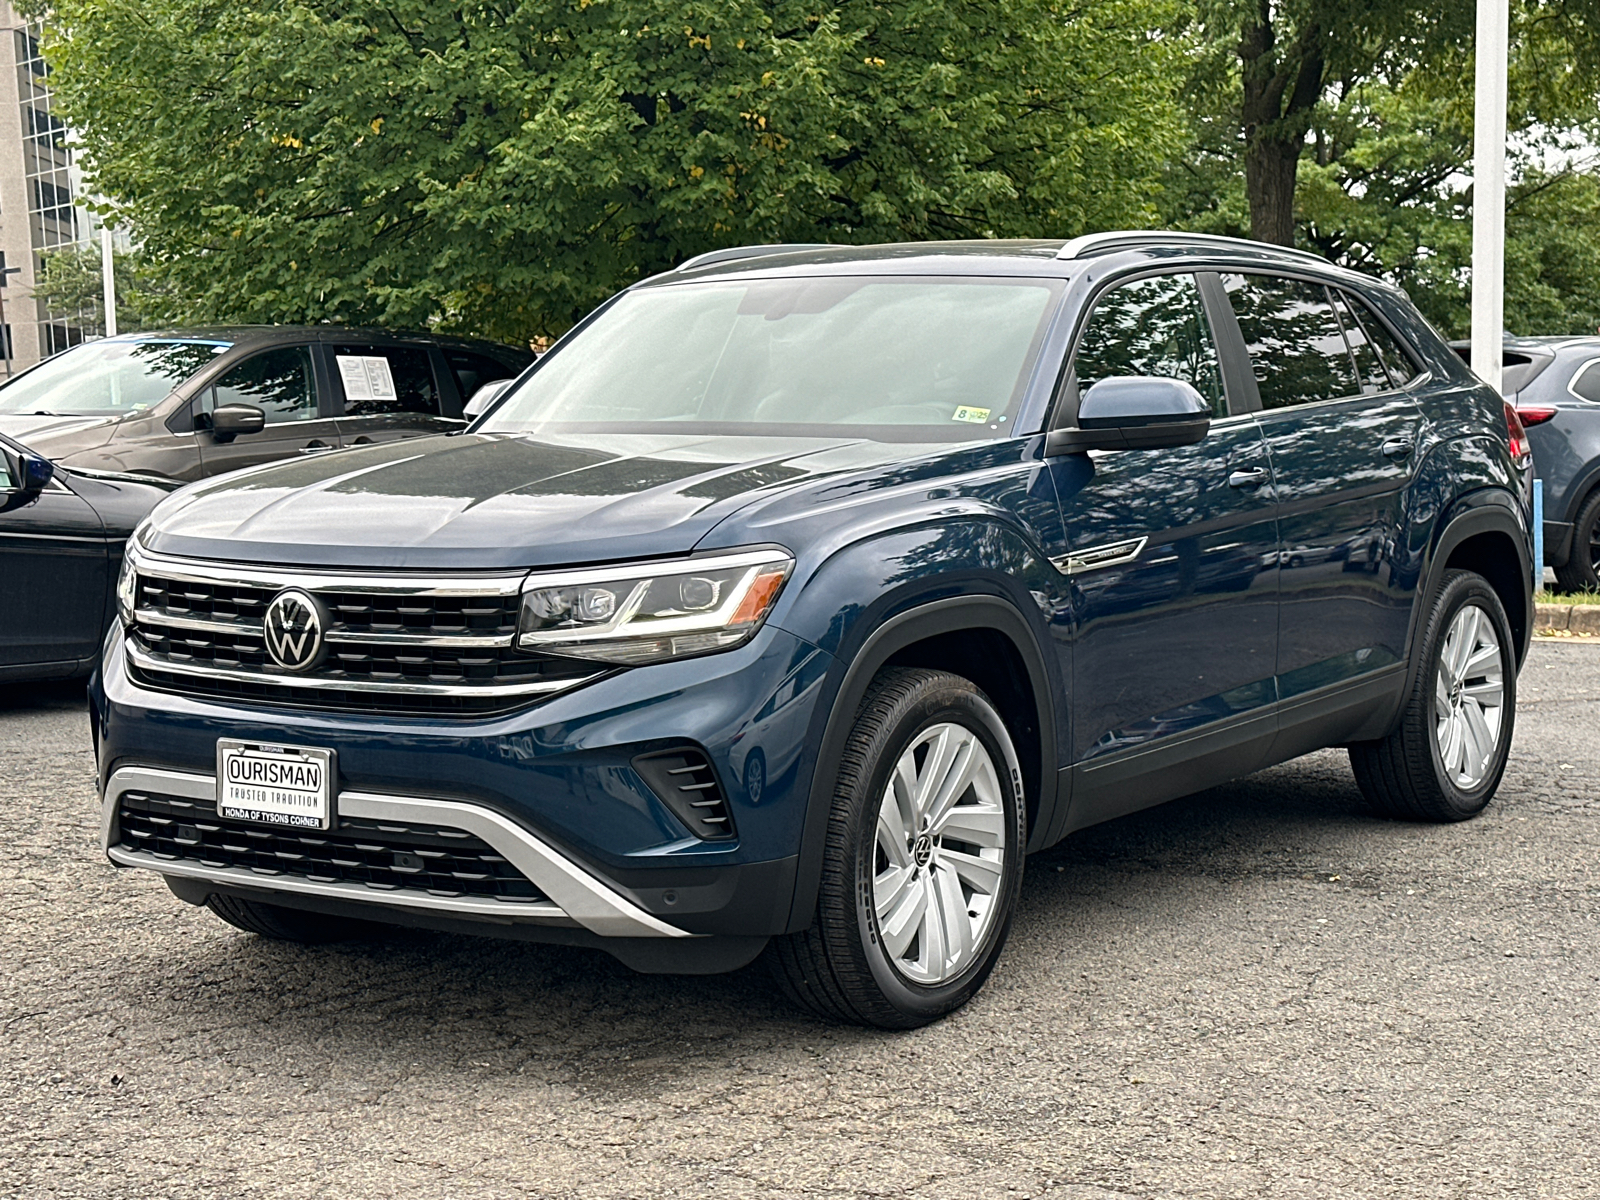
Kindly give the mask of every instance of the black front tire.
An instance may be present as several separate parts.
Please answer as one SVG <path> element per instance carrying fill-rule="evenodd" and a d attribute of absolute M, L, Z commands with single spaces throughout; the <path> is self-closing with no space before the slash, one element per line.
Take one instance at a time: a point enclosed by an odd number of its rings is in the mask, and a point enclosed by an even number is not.
<path fill-rule="evenodd" d="M 1448 570 L 1424 620 L 1417 648 L 1420 660 L 1398 727 L 1386 739 L 1349 745 L 1348 752 L 1358 786 L 1369 803 L 1382 815 L 1401 820 L 1451 822 L 1473 818 L 1489 804 L 1504 774 L 1514 727 L 1517 664 L 1510 625 L 1498 596 L 1484 578 L 1470 571 Z M 1499 726 L 1483 777 L 1471 786 L 1462 786 L 1445 764 L 1437 730 L 1441 717 L 1438 678 L 1447 634 L 1459 613 L 1473 605 L 1487 618 L 1498 641 L 1501 693 Z"/>
<path fill-rule="evenodd" d="M 841 758 L 828 829 L 817 908 L 808 930 L 774 939 L 765 953 L 776 982 L 794 1003 L 829 1019 L 890 1029 L 908 1029 L 925 1025 L 966 1004 L 983 985 L 1004 947 L 1022 876 L 1026 816 L 1021 774 L 1012 740 L 1000 715 L 984 694 L 967 679 L 934 670 L 891 668 L 880 673 L 865 696 Z M 966 962 L 962 969 L 928 983 L 909 977 L 887 946 L 873 895 L 881 856 L 880 810 L 901 756 L 916 752 L 919 737 L 945 726 L 955 726 L 988 753 L 998 783 L 985 820 L 1004 837 L 995 864 L 998 879 L 975 905 L 989 904 L 982 930 L 952 962 Z M 962 853 L 973 845 L 947 837 L 932 854 Z M 934 872 L 956 860 L 940 857 L 922 865 L 931 896 Z M 941 930 L 945 913 L 976 918 L 964 905 L 941 911 Z"/>
<path fill-rule="evenodd" d="M 1580 509 L 1574 525 L 1573 541 L 1568 562 L 1555 570 L 1558 586 L 1566 592 L 1600 591 L 1600 491 L 1595 491 Z"/>
<path fill-rule="evenodd" d="M 205 906 L 227 923 L 239 929 L 271 939 L 306 944 L 322 944 L 359 939 L 371 935 L 376 927 L 367 922 L 221 894 L 211 894 Z"/>

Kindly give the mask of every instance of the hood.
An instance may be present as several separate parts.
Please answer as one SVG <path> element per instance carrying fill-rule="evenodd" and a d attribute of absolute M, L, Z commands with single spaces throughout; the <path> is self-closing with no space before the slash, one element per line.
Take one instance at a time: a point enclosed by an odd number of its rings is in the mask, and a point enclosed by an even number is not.
<path fill-rule="evenodd" d="M 111 439 L 113 426 L 129 414 L 93 415 L 57 415 L 10 413 L 0 413 L 0 431 L 41 455 L 54 459 L 104 444 Z"/>
<path fill-rule="evenodd" d="M 186 487 L 156 509 L 145 545 L 157 552 L 230 561 L 347 568 L 492 570 L 616 561 L 687 553 L 719 521 L 760 495 L 824 476 L 911 457 L 921 448 L 850 440 L 653 435 L 533 437 L 471 434 L 406 440 L 273 465 Z"/>

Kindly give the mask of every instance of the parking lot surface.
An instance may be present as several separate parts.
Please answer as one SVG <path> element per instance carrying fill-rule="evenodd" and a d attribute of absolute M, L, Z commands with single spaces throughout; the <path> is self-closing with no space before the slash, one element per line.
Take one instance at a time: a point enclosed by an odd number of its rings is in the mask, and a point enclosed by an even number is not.
<path fill-rule="evenodd" d="M 92 764 L 81 688 L 33 685 L 0 691 L 0 755 L 8 784 L 0 825 L 0 1196 L 289 1197 L 1061 1197 L 1571 1196 L 1600 1193 L 1600 1092 L 1596 1088 L 1600 802 L 1600 646 L 1538 643 L 1523 674 L 1513 761 L 1497 802 L 1476 822 L 1442 828 L 1382 822 L 1365 812 L 1342 753 L 1328 751 L 1079 835 L 1030 862 L 1011 943 L 988 987 L 969 1008 L 922 1032 L 891 1034 L 825 1025 L 785 1008 L 756 968 L 728 978 L 639 977 L 595 952 L 417 933 L 313 950 L 258 940 L 174 899 L 154 875 L 113 870 L 98 850 Z"/>

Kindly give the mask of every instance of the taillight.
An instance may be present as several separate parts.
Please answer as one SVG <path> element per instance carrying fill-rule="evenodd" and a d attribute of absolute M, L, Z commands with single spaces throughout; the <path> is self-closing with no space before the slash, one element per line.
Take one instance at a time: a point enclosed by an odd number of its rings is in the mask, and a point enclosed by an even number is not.
<path fill-rule="evenodd" d="M 1558 410 L 1555 406 L 1526 405 L 1517 407 L 1516 412 L 1523 426 L 1529 427 L 1549 421 L 1557 414 Z"/>
<path fill-rule="evenodd" d="M 1519 470 L 1528 468 L 1532 460 L 1532 451 L 1523 422 L 1516 409 L 1508 402 L 1503 402 L 1504 411 L 1510 443 L 1511 456 L 1515 465 Z"/>

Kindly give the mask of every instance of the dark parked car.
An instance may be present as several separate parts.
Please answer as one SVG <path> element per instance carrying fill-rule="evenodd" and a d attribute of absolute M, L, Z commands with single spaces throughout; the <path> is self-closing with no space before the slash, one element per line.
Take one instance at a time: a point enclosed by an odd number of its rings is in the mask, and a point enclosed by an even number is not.
<path fill-rule="evenodd" d="M 115 864 L 159 871 L 177 895 L 259 935 L 314 940 L 352 935 L 370 920 L 595 946 L 644 971 L 732 970 L 765 952 L 782 986 L 819 1014 L 891 1027 L 922 1024 L 963 1003 L 981 986 L 1005 942 L 1027 854 L 1100 822 L 1328 745 L 1347 745 L 1361 790 L 1382 813 L 1446 822 L 1476 815 L 1497 790 L 1512 733 L 1517 671 L 1530 638 L 1529 458 L 1521 426 L 1393 288 L 1289 249 L 1146 232 L 1061 241 L 728 250 L 703 256 L 614 297 L 564 338 L 463 434 L 289 463 L 184 489 L 151 514 L 121 580 L 122 636 L 110 639 L 92 698 L 106 849 Z"/>
<path fill-rule="evenodd" d="M 513 377 L 534 360 L 530 352 L 488 342 L 337 327 L 259 326 L 133 334 L 86 343 L 49 358 L 0 386 L 0 429 L 63 466 L 162 476 L 185 481 L 319 451 L 461 429 L 464 403 L 486 382 Z"/>
<path fill-rule="evenodd" d="M 141 519 L 176 486 L 167 481 L 63 469 L 0 434 L 0 682 L 85 676 L 93 669 L 107 627 L 116 617 L 115 590 L 126 540 Z"/>
<path fill-rule="evenodd" d="M 1554 569 L 1559 587 L 1566 591 L 1600 591 L 1600 337 L 1507 337 L 1504 342 L 1502 392 L 1517 408 L 1532 445 L 1536 476 L 1544 482 L 1544 563 Z M 1470 342 L 1451 343 L 1470 362 Z"/>

